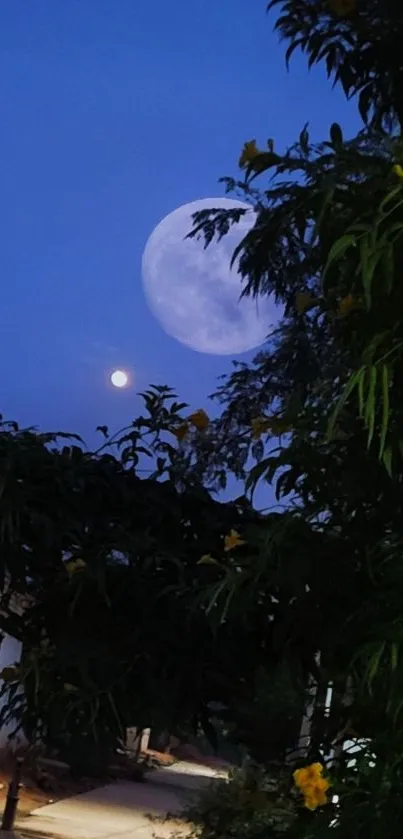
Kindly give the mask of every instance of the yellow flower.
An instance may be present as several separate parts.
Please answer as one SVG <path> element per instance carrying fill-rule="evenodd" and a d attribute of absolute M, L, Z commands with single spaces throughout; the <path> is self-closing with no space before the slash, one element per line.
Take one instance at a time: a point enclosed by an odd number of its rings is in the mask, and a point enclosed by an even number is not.
<path fill-rule="evenodd" d="M 190 422 L 199 430 L 204 430 L 208 427 L 209 423 L 209 418 L 206 412 L 202 409 L 198 409 L 198 410 L 191 414 L 188 418 L 189 422 Z"/>
<path fill-rule="evenodd" d="M 397 164 L 393 166 L 393 171 L 399 178 L 403 178 L 403 167 L 399 164 Z"/>
<path fill-rule="evenodd" d="M 240 168 L 244 168 L 248 164 L 256 157 L 261 153 L 257 148 L 255 139 L 245 143 L 239 160 L 239 164 Z"/>
<path fill-rule="evenodd" d="M 271 425 L 271 420 L 263 416 L 252 419 L 251 425 L 252 431 L 252 439 L 256 440 L 260 439 L 261 435 L 270 429 Z"/>
<path fill-rule="evenodd" d="M 232 529 L 229 534 L 226 535 L 224 539 L 224 550 L 229 551 L 239 546 L 246 544 L 244 540 L 241 539 L 240 535 L 237 531 Z"/>
<path fill-rule="evenodd" d="M 304 796 L 304 804 L 306 808 L 310 810 L 314 810 L 321 806 L 324 806 L 327 802 L 327 796 L 325 792 L 317 791 L 315 790 L 314 792 L 306 793 Z"/>
<path fill-rule="evenodd" d="M 315 787 L 317 792 L 327 792 L 330 786 L 330 782 L 327 778 L 319 777 L 315 783 Z"/>
<path fill-rule="evenodd" d="M 308 786 L 303 790 L 304 798 L 304 805 L 309 809 L 314 809 L 327 803 L 327 792 L 330 786 L 330 782 L 324 778 L 319 778 L 313 786 Z"/>
<path fill-rule="evenodd" d="M 74 560 L 72 559 L 65 563 L 65 567 L 67 572 L 70 577 L 74 575 L 77 572 L 84 569 L 86 567 L 86 563 L 80 558 Z"/>
<path fill-rule="evenodd" d="M 179 442 L 181 442 L 184 438 L 188 432 L 189 428 L 188 423 L 184 422 L 176 428 L 172 429 L 170 429 L 172 434 L 176 437 Z"/>
<path fill-rule="evenodd" d="M 323 773 L 323 765 L 318 762 L 296 770 L 293 774 L 294 780 L 297 787 L 302 790 L 307 787 L 316 783 L 321 777 Z"/>
<path fill-rule="evenodd" d="M 338 308 L 338 314 L 343 317 L 349 314 L 349 313 L 360 306 L 356 298 L 350 293 L 340 301 Z"/>
<path fill-rule="evenodd" d="M 212 564 L 217 565 L 219 564 L 217 560 L 212 557 L 211 554 L 204 554 L 197 563 L 199 565 L 210 565 Z"/>
<path fill-rule="evenodd" d="M 261 416 L 263 417 L 258 417 L 252 420 L 251 424 L 252 434 L 252 439 L 255 440 L 260 439 L 262 434 L 270 430 L 274 436 L 278 436 L 291 431 L 292 427 L 289 421 L 288 421 L 283 417 L 276 416 L 270 417 Z"/>
<path fill-rule="evenodd" d="M 356 7 L 356 0 L 329 0 L 329 5 L 332 11 L 339 16 L 343 17 L 348 15 L 355 11 Z"/>
<path fill-rule="evenodd" d="M 330 786 L 330 781 L 323 777 L 323 767 L 321 763 L 314 763 L 309 766 L 296 770 L 293 774 L 294 780 L 296 785 L 304 796 L 304 804 L 307 809 L 314 810 L 318 807 L 327 804 L 327 792 Z"/>

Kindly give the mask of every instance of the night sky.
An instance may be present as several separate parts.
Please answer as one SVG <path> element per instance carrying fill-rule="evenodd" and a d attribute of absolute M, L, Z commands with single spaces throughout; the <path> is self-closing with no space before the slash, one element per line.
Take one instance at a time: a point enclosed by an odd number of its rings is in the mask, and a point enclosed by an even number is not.
<path fill-rule="evenodd" d="M 308 118 L 314 139 L 326 138 L 331 121 L 339 120 L 347 136 L 359 127 L 354 107 L 347 104 L 339 91 L 332 93 L 322 71 L 307 72 L 302 58 L 294 60 L 288 75 L 284 65 L 284 48 L 278 44 L 262 0 L 86 0 L 2 0 L 0 12 L 0 89 L 1 241 L 0 254 L 2 291 L 0 312 L 1 410 L 6 418 L 47 429 L 78 431 L 92 445 L 96 424 L 108 423 L 114 430 L 130 421 L 141 405 L 136 393 L 151 382 L 171 384 L 195 408 L 203 406 L 219 375 L 230 368 L 231 359 L 196 353 L 166 336 L 147 308 L 141 284 L 140 267 L 143 248 L 155 225 L 169 212 L 191 200 L 223 194 L 220 175 L 237 175 L 237 161 L 244 141 L 255 137 L 260 145 L 273 136 L 279 149 L 294 141 Z M 122 391 L 111 388 L 107 376 L 114 367 L 128 368 L 134 375 L 134 388 Z"/>

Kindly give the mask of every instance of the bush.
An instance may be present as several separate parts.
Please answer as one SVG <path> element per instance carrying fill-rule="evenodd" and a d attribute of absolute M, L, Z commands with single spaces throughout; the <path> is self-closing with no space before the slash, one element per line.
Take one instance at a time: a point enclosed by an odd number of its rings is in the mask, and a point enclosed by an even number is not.
<path fill-rule="evenodd" d="M 291 779 L 289 773 L 276 771 L 271 772 L 253 763 L 247 763 L 241 768 L 234 769 L 227 780 L 216 780 L 200 792 L 187 809 L 185 815 L 194 825 L 194 835 L 201 839 L 253 839 L 264 839 L 281 834 L 288 830 L 297 817 L 297 802 L 291 790 Z"/>

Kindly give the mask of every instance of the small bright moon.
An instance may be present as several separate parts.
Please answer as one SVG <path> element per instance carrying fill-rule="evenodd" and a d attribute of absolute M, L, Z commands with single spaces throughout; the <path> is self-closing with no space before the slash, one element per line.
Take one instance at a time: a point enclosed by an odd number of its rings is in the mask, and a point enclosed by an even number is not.
<path fill-rule="evenodd" d="M 113 386 L 117 388 L 123 388 L 127 386 L 129 379 L 128 375 L 125 371 L 121 370 L 116 370 L 111 373 L 110 379 Z"/>

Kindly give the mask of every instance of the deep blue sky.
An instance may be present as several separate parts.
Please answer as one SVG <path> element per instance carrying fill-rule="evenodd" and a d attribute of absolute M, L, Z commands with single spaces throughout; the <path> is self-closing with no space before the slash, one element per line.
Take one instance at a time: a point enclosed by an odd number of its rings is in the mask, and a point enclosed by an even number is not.
<path fill-rule="evenodd" d="M 224 193 L 217 183 L 219 176 L 237 173 L 236 164 L 243 141 L 256 137 L 262 144 L 272 135 L 280 147 L 293 141 L 308 118 L 315 138 L 322 137 L 336 118 L 348 133 L 358 127 L 355 112 L 328 84 L 321 72 L 307 73 L 303 59 L 295 59 L 287 75 L 283 54 L 265 11 L 265 0 L 92 0 L 2 0 L 0 12 L 0 93 L 1 239 L 0 258 L 2 290 L 0 315 L 1 409 L 4 415 L 23 423 L 79 431 L 91 442 L 96 424 L 105 422 L 116 428 L 130 420 L 140 405 L 134 391 L 145 388 L 149 382 L 169 383 L 195 407 L 206 404 L 206 396 L 214 389 L 216 377 L 230 366 L 230 360 L 192 352 L 165 335 L 146 307 L 140 280 L 140 260 L 147 237 L 164 215 L 187 201 Z M 122 392 L 108 387 L 107 372 L 114 367 L 129 367 L 137 377 L 134 390 Z"/>

